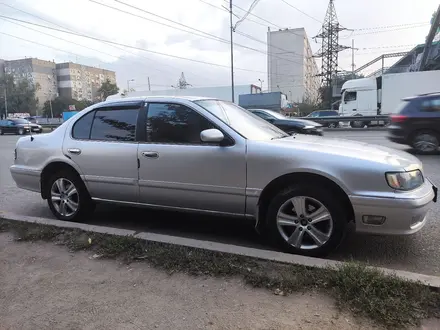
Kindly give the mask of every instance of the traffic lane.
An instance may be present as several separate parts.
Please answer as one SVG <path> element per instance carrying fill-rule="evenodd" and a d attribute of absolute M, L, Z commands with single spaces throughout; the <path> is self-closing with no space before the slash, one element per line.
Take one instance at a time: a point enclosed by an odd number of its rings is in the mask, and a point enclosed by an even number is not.
<path fill-rule="evenodd" d="M 190 214 L 123 207 L 103 204 L 98 206 L 94 216 L 87 222 L 92 224 L 101 225 L 180 236 L 260 248 L 273 249 L 261 237 L 255 234 L 251 222 L 232 218 L 199 216 Z M 436 222 L 440 217 L 439 206 L 434 204 L 428 223 L 423 230 L 412 236 L 399 236 L 395 237 L 359 235 L 351 231 L 340 247 L 330 258 L 338 260 L 355 260 L 368 262 L 373 265 L 382 266 L 434 275 L 440 274 L 440 228 Z M 28 192 L 17 188 L 9 174 L 9 167 L 13 160 L 13 150 L 17 137 L 3 136 L 0 140 L 0 155 L 2 155 L 0 169 L 2 181 L 0 191 L 2 210 L 25 215 L 47 217 L 53 218 L 46 204 L 37 193 Z M 427 176 L 440 187 L 439 156 L 421 156 Z M 365 138 L 359 138 L 359 133 L 348 136 L 336 136 L 365 142 Z M 404 150 L 405 146 L 395 145 L 399 149 Z"/>

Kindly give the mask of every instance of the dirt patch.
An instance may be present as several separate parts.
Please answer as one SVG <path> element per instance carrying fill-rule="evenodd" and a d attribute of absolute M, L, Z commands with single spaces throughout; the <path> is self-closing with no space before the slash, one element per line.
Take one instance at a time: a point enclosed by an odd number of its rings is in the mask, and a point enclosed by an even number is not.
<path fill-rule="evenodd" d="M 187 329 L 360 329 L 378 328 L 368 321 L 354 318 L 347 314 L 338 312 L 330 298 L 314 292 L 292 294 L 287 296 L 276 295 L 266 290 L 254 289 L 236 278 L 222 279 L 210 277 L 195 277 L 182 274 L 167 274 L 151 267 L 145 263 L 135 262 L 128 265 L 114 260 L 95 260 L 92 253 L 82 252 L 70 253 L 65 248 L 48 243 L 16 243 L 11 234 L 3 233 L 0 237 L 0 316 L 2 329 Z"/>

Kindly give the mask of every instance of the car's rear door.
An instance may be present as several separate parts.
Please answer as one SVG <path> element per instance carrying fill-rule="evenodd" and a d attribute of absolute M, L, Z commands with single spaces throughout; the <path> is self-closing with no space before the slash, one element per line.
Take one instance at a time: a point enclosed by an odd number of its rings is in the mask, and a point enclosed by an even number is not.
<path fill-rule="evenodd" d="M 97 108 L 80 118 L 73 126 L 71 131 L 65 138 L 62 151 L 77 164 L 81 171 L 82 176 L 93 198 L 130 202 L 137 202 L 139 197 L 138 182 L 138 167 L 137 156 L 138 144 L 136 136 L 136 128 L 140 106 L 136 104 L 119 104 Z"/>
<path fill-rule="evenodd" d="M 215 123 L 188 105 L 170 102 L 150 102 L 145 113 L 146 118 L 145 131 L 145 142 L 139 144 L 139 151 L 138 155 L 140 164 L 139 175 L 140 202 L 147 204 L 166 207 L 243 215 L 245 210 L 246 164 L 245 152 L 246 148 L 245 141 L 235 141 L 222 130 L 228 142 L 226 145 L 203 143 L 200 138 L 201 131 L 212 128 L 217 128 L 221 130 Z"/>

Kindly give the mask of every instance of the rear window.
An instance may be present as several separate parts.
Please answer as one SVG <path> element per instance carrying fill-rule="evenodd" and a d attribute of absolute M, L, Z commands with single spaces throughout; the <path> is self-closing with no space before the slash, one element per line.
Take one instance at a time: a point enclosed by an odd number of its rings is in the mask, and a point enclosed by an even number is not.
<path fill-rule="evenodd" d="M 409 101 L 401 101 L 399 105 L 397 107 L 394 112 L 397 114 L 406 113 L 410 112 L 409 111 L 408 108 L 409 110 L 408 104 L 409 106 Z"/>

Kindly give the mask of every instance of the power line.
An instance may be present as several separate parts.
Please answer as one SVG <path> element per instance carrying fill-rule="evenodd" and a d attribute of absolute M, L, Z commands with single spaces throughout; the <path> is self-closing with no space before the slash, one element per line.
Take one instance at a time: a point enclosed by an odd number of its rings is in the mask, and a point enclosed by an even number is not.
<path fill-rule="evenodd" d="M 70 31 L 75 32 L 74 30 L 70 29 L 34 14 L 20 9 L 4 3 L 0 3 L 1 4 L 10 8 L 26 14 L 61 28 Z M 152 62 L 161 63 L 159 62 L 140 54 L 135 53 L 118 46 L 109 44 L 104 41 L 99 41 L 106 45 L 123 51 L 130 54 L 144 58 Z M 143 62 L 130 60 L 122 57 L 117 57 L 113 55 L 88 47 L 78 44 L 83 47 L 100 52 L 107 55 L 116 57 L 116 58 L 135 63 L 139 63 L 143 65 L 145 64 Z M 163 65 L 179 71 L 181 70 L 168 64 L 163 64 Z M 154 70 L 165 72 L 161 69 L 153 67 Z M 50 35 L 51 36 L 58 39 L 65 40 L 64 39 Z M 45 34 L 42 31 L 34 30 L 34 31 Z M 10 24 L 14 22 L 8 21 Z M 73 43 L 69 40 L 68 42 Z M 18 24 L 17 22 L 13 24 Z M 197 76 L 197 74 L 193 74 Z M 26 26 L 21 25 L 24 27 Z M 30 29 L 29 27 L 26 28 Z"/>
<path fill-rule="evenodd" d="M 196 35 L 198 36 L 227 44 L 230 44 L 230 41 L 226 39 L 220 37 L 186 25 L 172 20 L 162 16 L 152 13 L 143 9 L 126 3 L 118 0 L 113 0 L 119 3 L 123 4 L 133 9 L 135 9 L 171 22 L 175 24 L 180 25 L 188 29 L 194 30 L 195 32 L 186 30 L 164 23 L 149 19 L 143 16 L 132 13 L 106 4 L 104 4 L 94 0 L 89 0 L 89 1 L 102 6 L 136 17 L 158 24 L 172 28 L 177 30 Z M 257 52 L 266 55 L 266 51 L 261 50 L 257 49 L 237 43 L 232 43 L 236 46 Z M 299 64 L 298 62 L 290 61 L 297 64 Z"/>
<path fill-rule="evenodd" d="M 168 57 L 180 59 L 198 63 L 208 65 L 219 67 L 228 68 L 229 70 L 229 66 L 216 63 L 210 62 L 169 54 L 164 53 L 151 50 L 144 49 L 139 47 L 128 45 L 116 42 L 102 39 L 96 37 L 84 35 L 79 33 L 68 31 L 63 30 L 52 27 L 45 26 L 40 24 L 0 15 L 0 18 L 5 18 L 10 20 L 17 21 L 51 30 L 86 38 L 97 41 L 102 41 L 108 43 L 114 44 L 120 46 L 151 53 Z M 2 32 L 1 33 L 8 36 L 37 44 L 50 48 L 61 51 L 63 50 L 42 44 L 26 39 Z M 262 71 L 236 67 L 237 70 L 245 71 L 249 72 L 262 73 L 266 74 L 266 72 Z M 294 75 L 276 74 L 279 76 L 293 77 Z M 63 51 L 77 56 L 85 57 L 68 51 Z"/>
<path fill-rule="evenodd" d="M 282 2 L 298 11 L 308 17 L 316 21 L 321 24 L 323 23 L 322 21 L 312 16 L 301 10 L 295 6 L 291 4 L 284 0 L 281 0 Z"/>
<path fill-rule="evenodd" d="M 417 26 L 410 26 L 397 28 L 393 29 L 385 30 L 374 31 L 363 33 L 354 33 L 354 31 L 352 31 L 352 33 L 350 35 L 341 37 L 343 39 L 352 38 L 350 37 L 358 36 L 375 34 L 391 32 L 409 29 L 412 29 L 424 27 L 428 25 L 430 25 L 430 23 L 424 23 L 424 24 Z"/>
<path fill-rule="evenodd" d="M 392 28 L 409 26 L 418 25 L 426 25 L 431 23 L 425 22 L 419 22 L 417 23 L 410 23 L 394 25 L 383 26 L 373 27 L 362 28 L 356 29 L 352 29 L 355 31 L 374 30 L 383 29 L 387 29 Z"/>
<path fill-rule="evenodd" d="M 244 21 L 245 21 L 247 17 L 248 17 L 251 12 L 256 6 L 260 0 L 254 0 L 252 4 L 251 4 L 249 8 L 243 16 L 236 22 L 234 28 L 233 26 L 233 31 L 235 31 L 238 26 Z"/>

